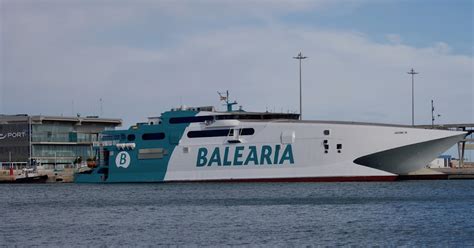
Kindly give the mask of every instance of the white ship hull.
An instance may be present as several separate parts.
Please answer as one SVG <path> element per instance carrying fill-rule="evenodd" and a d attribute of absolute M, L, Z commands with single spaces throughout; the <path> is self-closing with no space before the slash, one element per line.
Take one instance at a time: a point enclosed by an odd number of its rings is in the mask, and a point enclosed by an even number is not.
<path fill-rule="evenodd" d="M 255 129 L 255 134 L 249 137 L 245 136 L 238 137 L 239 143 L 229 143 L 234 137 L 222 137 L 193 139 L 183 136 L 171 157 L 164 181 L 185 181 L 283 179 L 324 181 L 324 178 L 340 181 L 345 179 L 352 180 L 372 180 L 389 179 L 415 171 L 424 167 L 438 155 L 448 149 L 464 137 L 465 133 L 451 131 L 422 129 L 400 126 L 346 123 L 338 122 L 308 122 L 286 121 L 261 122 L 256 121 L 235 121 L 229 124 L 235 129 L 250 128 Z M 224 160 L 223 154 L 227 148 L 229 157 L 234 157 L 236 147 L 241 146 L 245 147 L 252 146 L 257 147 L 257 157 L 261 156 L 258 152 L 262 150 L 262 146 L 284 146 L 288 144 L 292 146 L 294 159 L 293 165 L 286 161 L 281 164 L 255 164 L 254 160 L 246 165 L 237 166 L 233 165 L 226 166 L 213 163 L 198 167 L 196 163 L 199 149 L 205 147 L 208 152 L 206 160 L 210 159 L 212 151 L 219 148 L 221 160 Z M 210 130 L 214 128 L 226 126 L 217 122 L 213 125 L 191 124 L 185 133 L 195 130 Z M 245 148 L 242 152 L 242 161 L 249 155 L 250 150 Z M 324 135 L 324 130 L 329 130 L 329 135 Z M 325 149 L 325 145 L 329 145 L 329 149 Z M 338 144 L 343 147 L 338 148 Z"/>

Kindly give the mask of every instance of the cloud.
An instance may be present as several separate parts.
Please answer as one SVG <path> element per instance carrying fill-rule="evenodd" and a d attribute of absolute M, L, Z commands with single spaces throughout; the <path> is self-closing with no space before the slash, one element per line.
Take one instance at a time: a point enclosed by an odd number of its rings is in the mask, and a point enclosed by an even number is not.
<path fill-rule="evenodd" d="M 388 34 L 387 33 L 386 38 L 389 42 L 393 44 L 398 45 L 402 43 L 402 39 L 400 35 L 398 34 Z"/>
<path fill-rule="evenodd" d="M 430 102 L 433 98 L 444 122 L 473 122 L 473 56 L 452 55 L 448 44 L 438 43 L 419 48 L 397 43 L 377 43 L 362 33 L 290 26 L 279 21 L 278 17 L 289 11 L 329 8 L 325 0 L 313 6 L 309 1 L 294 5 L 284 1 L 275 4 L 244 2 L 236 4 L 232 2 L 208 2 L 177 4 L 170 2 L 149 2 L 112 4 L 106 1 L 98 4 L 91 2 L 83 5 L 76 1 L 69 5 L 46 2 L 4 6 L 2 14 L 2 86 L 0 111 L 5 113 L 60 114 L 99 114 L 99 98 L 103 99 L 105 116 L 122 117 L 129 124 L 160 113 L 178 105 L 220 105 L 215 91 L 230 89 L 232 99 L 236 99 L 245 109 L 253 111 L 298 111 L 298 62 L 291 58 L 301 51 L 310 58 L 303 61 L 304 116 L 309 119 L 330 119 L 402 123 L 411 123 L 411 82 L 407 71 L 412 67 L 421 72 L 416 78 L 416 107 L 417 123 L 429 123 L 431 119 Z"/>
<path fill-rule="evenodd" d="M 443 42 L 438 42 L 434 44 L 433 49 L 434 49 L 438 52 L 436 53 L 445 54 L 449 54 L 451 51 L 452 50 L 450 46 L 447 44 Z"/>

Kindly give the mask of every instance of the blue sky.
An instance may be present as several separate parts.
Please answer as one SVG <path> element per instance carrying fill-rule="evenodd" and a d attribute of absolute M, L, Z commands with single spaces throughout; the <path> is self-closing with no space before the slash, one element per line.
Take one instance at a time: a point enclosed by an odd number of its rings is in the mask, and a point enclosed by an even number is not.
<path fill-rule="evenodd" d="M 322 29 L 359 32 L 378 42 L 387 42 L 387 35 L 392 34 L 400 36 L 403 43 L 411 46 L 422 47 L 438 42 L 443 42 L 449 44 L 452 53 L 472 55 L 473 49 L 473 1 L 467 0 L 420 0 L 406 1 L 385 0 L 379 1 L 373 0 L 369 1 L 340 1 L 336 4 L 330 3 L 320 9 L 311 8 L 275 14 L 275 20 L 285 25 L 310 28 L 317 27 Z M 104 39 L 107 43 L 111 41 L 149 48 L 155 48 L 158 44 L 162 46 L 174 41 L 181 32 L 207 32 L 235 26 L 250 27 L 254 26 L 264 27 L 268 25 L 267 20 L 258 16 L 231 17 L 219 19 L 208 16 L 196 16 L 183 19 L 179 16 L 165 13 L 165 15 L 158 18 L 151 11 L 136 19 L 103 33 L 97 33 L 97 39 Z M 167 18 L 174 26 L 163 25 L 159 20 Z M 167 32 L 166 36 L 161 35 L 161 32 Z M 149 32 L 155 29 L 159 32 Z M 266 2 L 271 5 L 271 0 Z"/>
<path fill-rule="evenodd" d="M 353 30 L 364 33 L 374 40 L 380 42 L 386 41 L 385 34 L 397 34 L 402 37 L 405 44 L 418 47 L 422 47 L 435 42 L 444 42 L 450 45 L 453 53 L 472 55 L 473 49 L 473 21 L 474 4 L 472 0 L 425 0 L 377 1 L 373 0 L 363 4 L 350 4 L 341 10 L 339 6 L 319 11 L 308 11 L 290 14 L 283 17 L 282 21 L 293 25 L 312 26 L 317 26 L 330 29 L 347 30 Z"/>
<path fill-rule="evenodd" d="M 103 99 L 104 116 L 124 118 L 126 126 L 182 104 L 220 106 L 216 91 L 230 90 L 232 95 L 247 111 L 298 111 L 297 62 L 291 58 L 301 51 L 310 58 L 303 62 L 303 100 L 307 118 L 380 122 L 406 124 L 411 123 L 411 81 L 406 72 L 412 67 L 421 72 L 416 79 L 416 123 L 425 124 L 431 121 L 430 102 L 434 98 L 437 111 L 442 115 L 438 123 L 474 122 L 473 53 L 473 1 L 449 0 L 418 1 L 362 0 L 268 1 L 139 1 L 19 0 L 0 0 L 0 74 L 0 113 L 13 114 L 20 113 L 62 115 L 99 115 L 98 99 Z"/>

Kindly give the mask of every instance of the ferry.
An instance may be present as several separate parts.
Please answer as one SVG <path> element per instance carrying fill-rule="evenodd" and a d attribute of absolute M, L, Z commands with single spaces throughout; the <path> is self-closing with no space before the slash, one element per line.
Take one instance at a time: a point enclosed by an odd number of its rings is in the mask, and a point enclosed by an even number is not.
<path fill-rule="evenodd" d="M 264 182 L 358 181 L 395 181 L 399 175 L 405 175 L 423 168 L 437 156 L 465 138 L 466 132 L 418 128 L 412 126 L 338 121 L 314 121 L 300 120 L 299 114 L 289 113 L 247 112 L 241 109 L 232 110 L 236 102 L 230 102 L 228 96 L 221 97 L 227 107 L 227 111 L 217 111 L 213 106 L 195 107 L 181 107 L 162 113 L 160 117 L 152 117 L 145 123 L 139 123 L 126 130 L 103 131 L 100 140 L 96 145 L 99 159 L 98 167 L 75 175 L 75 183 L 121 183 L 144 182 L 219 182 L 223 181 Z"/>

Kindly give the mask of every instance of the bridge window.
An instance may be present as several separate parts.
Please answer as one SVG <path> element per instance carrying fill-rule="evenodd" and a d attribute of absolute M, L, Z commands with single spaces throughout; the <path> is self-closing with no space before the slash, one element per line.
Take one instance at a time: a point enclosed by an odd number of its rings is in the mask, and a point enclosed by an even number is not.
<path fill-rule="evenodd" d="M 180 117 L 170 118 L 169 123 L 172 124 L 178 124 L 189 123 L 202 122 L 215 120 L 213 116 L 194 116 L 192 117 Z"/>
<path fill-rule="evenodd" d="M 142 135 L 142 139 L 145 140 L 161 140 L 165 138 L 165 134 L 163 133 L 146 133 Z"/>
<path fill-rule="evenodd" d="M 190 138 L 196 138 L 215 137 L 219 137 L 232 136 L 233 134 L 233 129 L 219 129 L 217 130 L 211 130 L 195 131 L 191 131 L 187 133 L 187 137 Z M 255 132 L 253 128 L 244 128 L 240 130 L 240 135 L 253 135 Z"/>

